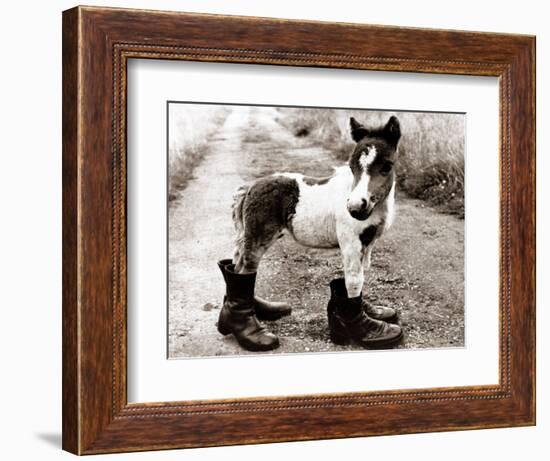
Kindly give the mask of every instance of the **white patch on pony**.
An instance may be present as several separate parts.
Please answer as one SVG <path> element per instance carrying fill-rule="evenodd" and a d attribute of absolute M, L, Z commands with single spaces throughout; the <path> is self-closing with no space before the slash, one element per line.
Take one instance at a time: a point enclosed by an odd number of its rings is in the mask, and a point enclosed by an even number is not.
<path fill-rule="evenodd" d="M 341 213 L 345 210 L 345 203 L 353 177 L 350 168 L 346 167 L 335 169 L 335 173 L 328 182 L 321 184 L 314 184 L 310 185 L 303 181 L 303 174 L 291 173 L 277 173 L 276 176 L 285 176 L 296 180 L 299 187 L 299 198 L 294 216 L 291 221 L 290 231 L 296 241 L 305 246 L 317 248 L 334 248 L 338 246 L 338 242 L 336 230 L 336 214 Z"/>
<path fill-rule="evenodd" d="M 349 196 L 348 201 L 349 206 L 356 209 L 362 207 L 363 200 L 368 201 L 369 197 L 368 192 L 370 177 L 365 170 L 361 173 L 361 177 Z"/>
<path fill-rule="evenodd" d="M 367 152 L 362 154 L 359 159 L 359 163 L 363 170 L 364 171 L 366 172 L 369 165 L 375 160 L 377 152 L 376 148 L 374 146 L 370 146 L 369 148 L 368 146 Z"/>

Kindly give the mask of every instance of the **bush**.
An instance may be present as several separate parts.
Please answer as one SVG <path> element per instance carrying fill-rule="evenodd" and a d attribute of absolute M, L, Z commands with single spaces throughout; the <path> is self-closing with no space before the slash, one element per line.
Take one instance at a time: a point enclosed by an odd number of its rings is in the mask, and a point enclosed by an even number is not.
<path fill-rule="evenodd" d="M 211 105 L 183 104 L 173 103 L 169 105 L 169 124 L 168 193 L 170 201 L 178 197 L 178 192 L 184 188 L 192 177 L 193 170 L 200 162 L 208 152 L 209 139 L 223 124 L 229 112 L 228 108 L 223 106 Z"/>

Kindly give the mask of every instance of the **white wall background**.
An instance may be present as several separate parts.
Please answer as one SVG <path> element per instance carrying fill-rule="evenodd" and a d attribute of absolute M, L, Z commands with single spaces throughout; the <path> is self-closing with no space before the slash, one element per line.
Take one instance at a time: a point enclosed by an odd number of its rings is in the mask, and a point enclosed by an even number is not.
<path fill-rule="evenodd" d="M 2 61 L 0 79 L 0 223 L 0 313 L 1 376 L 0 451 L 2 459 L 69 459 L 71 455 L 60 451 L 61 394 L 61 11 L 75 5 L 72 1 L 4 2 L 0 19 Z M 550 173 L 548 159 L 541 154 L 549 150 L 550 136 L 542 129 L 550 124 L 550 97 L 545 83 L 550 77 L 550 36 L 544 2 L 525 0 L 520 2 L 464 0 L 454 2 L 393 0 L 389 3 L 346 0 L 317 2 L 235 0 L 127 1 L 106 0 L 102 2 L 89 0 L 87 4 L 204 12 L 441 28 L 537 34 L 538 173 L 538 427 L 369 438 L 117 455 L 117 459 L 162 460 L 230 460 L 298 458 L 326 459 L 345 458 L 392 460 L 404 457 L 409 460 L 461 460 L 487 457 L 504 461 L 520 459 L 547 460 L 550 431 L 550 375 L 548 361 L 550 341 L 542 336 L 547 327 L 550 290 L 544 280 L 548 278 L 549 248 L 541 238 L 550 232 L 550 215 L 541 213 L 550 198 L 550 182 L 541 179 Z"/>

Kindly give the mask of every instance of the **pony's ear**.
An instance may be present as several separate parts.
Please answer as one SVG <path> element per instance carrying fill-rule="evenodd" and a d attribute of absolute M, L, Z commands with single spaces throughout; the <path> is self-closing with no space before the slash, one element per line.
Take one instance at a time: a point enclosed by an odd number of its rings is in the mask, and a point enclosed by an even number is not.
<path fill-rule="evenodd" d="M 399 121 L 396 116 L 391 116 L 390 118 L 384 127 L 382 131 L 385 139 L 392 145 L 397 146 L 398 143 L 401 136 L 401 132 L 400 125 Z"/>
<path fill-rule="evenodd" d="M 350 117 L 350 131 L 352 139 L 356 142 L 358 142 L 362 139 L 368 135 L 368 131 L 363 125 L 356 121 L 354 117 Z"/>

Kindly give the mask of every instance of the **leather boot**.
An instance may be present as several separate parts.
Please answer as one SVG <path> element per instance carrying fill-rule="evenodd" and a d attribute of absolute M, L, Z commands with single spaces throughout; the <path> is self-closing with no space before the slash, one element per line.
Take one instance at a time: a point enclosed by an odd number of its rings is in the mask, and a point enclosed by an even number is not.
<path fill-rule="evenodd" d="M 256 273 L 246 274 L 238 274 L 232 271 L 235 267 L 231 264 L 224 267 L 225 272 L 226 292 L 217 327 L 219 332 L 224 335 L 233 334 L 240 345 L 245 349 L 251 351 L 266 351 L 275 349 L 280 346 L 278 338 L 259 323 L 254 310 L 254 290 Z"/>
<path fill-rule="evenodd" d="M 270 302 L 255 295 L 254 300 L 254 307 L 257 318 L 261 320 L 277 320 L 291 313 L 291 308 L 287 303 L 281 302 Z M 231 259 L 225 259 L 218 261 L 218 265 L 226 282 L 227 282 L 225 268 L 233 263 Z"/>
<path fill-rule="evenodd" d="M 330 284 L 331 296 L 327 308 L 329 323 L 330 338 L 335 344 L 344 345 L 352 343 L 357 343 L 368 349 L 384 348 L 400 341 L 403 335 L 401 327 L 379 320 L 374 319 L 368 316 L 363 307 L 361 295 L 354 298 L 348 298 L 344 278 L 332 280 Z"/>

